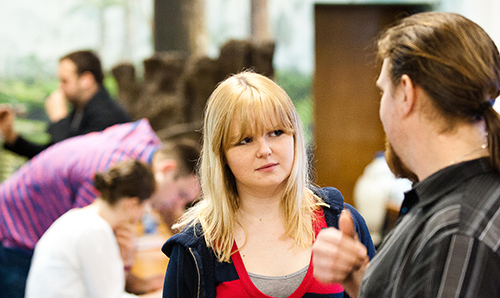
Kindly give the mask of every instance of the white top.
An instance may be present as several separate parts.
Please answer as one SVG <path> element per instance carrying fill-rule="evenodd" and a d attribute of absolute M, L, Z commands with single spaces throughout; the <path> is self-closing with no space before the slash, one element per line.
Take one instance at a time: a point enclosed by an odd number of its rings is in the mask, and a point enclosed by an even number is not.
<path fill-rule="evenodd" d="M 78 298 L 104 298 L 137 297 L 125 292 L 125 278 L 124 267 L 117 242 L 111 227 L 107 222 L 92 210 L 84 209 L 74 209 L 67 212 L 54 222 L 37 243 L 28 277 L 25 298 L 61 298 L 65 297 Z"/>

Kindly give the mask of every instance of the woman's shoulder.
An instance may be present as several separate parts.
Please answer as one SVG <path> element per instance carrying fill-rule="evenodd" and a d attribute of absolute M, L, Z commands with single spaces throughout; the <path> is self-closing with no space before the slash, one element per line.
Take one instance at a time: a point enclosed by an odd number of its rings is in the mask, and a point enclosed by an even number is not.
<path fill-rule="evenodd" d="M 310 186 L 310 188 L 313 192 L 314 194 L 320 198 L 328 205 L 330 209 L 340 210 L 344 209 L 344 198 L 339 190 L 334 187 L 325 187 L 321 188 L 314 186 Z"/>
<path fill-rule="evenodd" d="M 178 233 L 169 238 L 165 243 L 162 248 L 163 253 L 169 257 L 172 251 L 172 250 L 175 245 L 179 245 L 186 248 L 186 249 L 191 248 L 198 248 L 200 244 L 205 244 L 205 242 L 202 230 L 200 224 L 195 224 L 187 226 Z"/>
<path fill-rule="evenodd" d="M 325 187 L 323 188 L 311 187 L 311 190 L 327 204 L 323 208 L 324 215 L 327 226 L 338 228 L 338 220 L 341 212 L 346 208 L 351 214 L 355 227 L 357 233 L 360 238 L 360 240 L 367 248 L 369 257 L 371 258 L 375 255 L 375 251 L 368 228 L 364 219 L 360 213 L 352 206 L 345 202 L 343 197 L 339 190 L 333 187 Z"/>
<path fill-rule="evenodd" d="M 311 189 L 314 193 L 316 195 L 323 200 L 326 205 L 322 206 L 328 226 L 332 226 L 336 227 L 338 223 L 338 217 L 343 210 L 345 209 L 349 210 L 356 224 L 359 222 L 364 224 L 364 220 L 357 210 L 355 208 L 344 201 L 344 198 L 339 190 L 333 187 L 327 187 L 319 188 L 312 185 Z"/>

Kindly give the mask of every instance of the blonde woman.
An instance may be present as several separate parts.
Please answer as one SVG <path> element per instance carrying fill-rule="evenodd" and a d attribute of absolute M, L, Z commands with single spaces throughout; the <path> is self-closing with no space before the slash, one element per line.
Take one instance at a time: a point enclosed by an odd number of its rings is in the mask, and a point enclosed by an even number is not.
<path fill-rule="evenodd" d="M 354 209 L 343 202 L 343 198 L 339 191 L 333 188 L 318 189 L 311 186 L 308 177 L 309 168 L 303 133 L 297 114 L 292 102 L 284 90 L 267 77 L 251 72 L 243 72 L 228 78 L 219 85 L 209 98 L 204 121 L 204 140 L 200 169 L 203 196 L 200 201 L 184 215 L 176 227 L 183 230 L 167 241 L 162 250 L 170 259 L 164 282 L 163 297 L 308 297 L 343 297 L 343 289 L 339 284 L 324 285 L 315 280 L 312 273 L 311 256 L 311 247 L 320 228 L 330 226 L 337 227 L 339 216 L 345 205 L 352 214 L 357 234 L 367 248 L 359 254 L 372 256 L 375 252 L 364 220 Z"/>

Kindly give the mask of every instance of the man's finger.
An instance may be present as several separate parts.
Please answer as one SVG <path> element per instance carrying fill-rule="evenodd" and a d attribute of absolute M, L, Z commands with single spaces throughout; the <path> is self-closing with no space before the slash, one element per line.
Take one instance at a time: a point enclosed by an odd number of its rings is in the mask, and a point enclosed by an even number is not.
<path fill-rule="evenodd" d="M 339 218 L 339 230 L 345 235 L 355 238 L 355 229 L 353 220 L 350 212 L 348 209 L 344 209 L 341 213 L 340 217 Z"/>

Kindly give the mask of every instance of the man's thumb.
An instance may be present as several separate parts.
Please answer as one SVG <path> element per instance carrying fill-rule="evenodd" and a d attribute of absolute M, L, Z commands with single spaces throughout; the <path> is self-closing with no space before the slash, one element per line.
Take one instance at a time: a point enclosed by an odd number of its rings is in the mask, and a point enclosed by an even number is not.
<path fill-rule="evenodd" d="M 340 217 L 339 218 L 339 230 L 345 235 L 347 235 L 353 238 L 355 238 L 355 229 L 353 220 L 350 211 L 346 209 L 344 209 L 341 213 Z"/>

